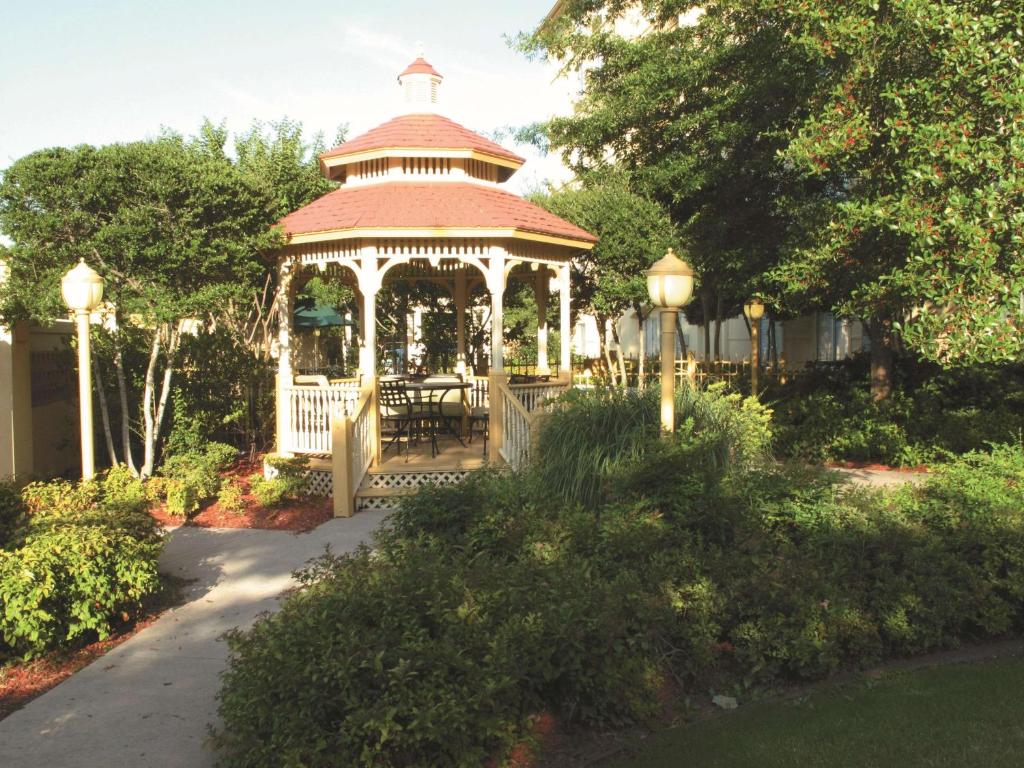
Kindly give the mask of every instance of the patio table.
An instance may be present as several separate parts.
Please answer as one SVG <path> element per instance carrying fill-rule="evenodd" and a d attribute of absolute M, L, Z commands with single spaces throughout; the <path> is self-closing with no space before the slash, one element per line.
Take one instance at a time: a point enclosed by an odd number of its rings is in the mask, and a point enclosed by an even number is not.
<path fill-rule="evenodd" d="M 444 418 L 443 407 L 445 397 L 450 391 L 459 390 L 465 392 L 472 388 L 472 383 L 454 380 L 443 380 L 409 381 L 405 383 L 406 390 L 411 393 L 415 392 L 418 396 L 416 403 L 427 405 L 429 414 L 439 416 L 441 421 L 445 426 L 446 432 L 450 434 L 465 448 L 461 435 L 452 428 L 447 419 Z M 436 398 L 432 395 L 437 392 L 441 395 Z"/>

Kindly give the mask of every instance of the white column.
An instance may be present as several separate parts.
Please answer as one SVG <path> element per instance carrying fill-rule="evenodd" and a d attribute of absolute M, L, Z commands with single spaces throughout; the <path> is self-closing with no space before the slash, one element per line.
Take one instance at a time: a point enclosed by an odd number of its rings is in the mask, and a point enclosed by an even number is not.
<path fill-rule="evenodd" d="M 558 281 L 560 305 L 560 377 L 571 376 L 572 371 L 571 362 L 571 339 L 572 333 L 571 324 L 570 270 L 569 263 L 559 268 Z"/>
<path fill-rule="evenodd" d="M 457 355 L 456 359 L 455 372 L 465 377 L 467 367 L 465 325 L 465 314 L 468 301 L 467 292 L 467 278 L 465 268 L 463 267 L 457 271 L 454 286 L 453 295 L 456 313 Z"/>
<path fill-rule="evenodd" d="M 503 333 L 503 296 L 505 288 L 505 255 L 502 249 L 494 247 L 491 251 L 488 267 L 487 280 L 487 286 L 491 296 L 491 350 L 490 373 L 504 373 L 503 351 L 504 338 Z"/>
<path fill-rule="evenodd" d="M 541 375 L 550 375 L 550 370 L 548 355 L 548 329 L 547 314 L 549 294 L 549 275 L 547 267 L 542 267 L 535 279 L 535 296 L 537 304 L 538 321 L 537 326 L 537 372 Z"/>
<path fill-rule="evenodd" d="M 358 278 L 359 290 L 363 297 L 360 316 L 362 343 L 360 350 L 360 374 L 366 378 L 375 377 L 377 368 L 376 351 L 376 297 L 380 288 L 381 280 L 378 270 L 376 248 L 371 248 L 363 255 L 361 268 Z"/>

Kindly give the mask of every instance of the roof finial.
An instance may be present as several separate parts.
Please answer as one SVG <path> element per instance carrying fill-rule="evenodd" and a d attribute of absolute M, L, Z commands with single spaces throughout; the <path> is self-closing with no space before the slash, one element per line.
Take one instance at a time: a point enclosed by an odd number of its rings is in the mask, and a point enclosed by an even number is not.
<path fill-rule="evenodd" d="M 416 58 L 425 58 L 425 47 L 422 40 L 416 42 L 415 46 L 416 50 Z"/>

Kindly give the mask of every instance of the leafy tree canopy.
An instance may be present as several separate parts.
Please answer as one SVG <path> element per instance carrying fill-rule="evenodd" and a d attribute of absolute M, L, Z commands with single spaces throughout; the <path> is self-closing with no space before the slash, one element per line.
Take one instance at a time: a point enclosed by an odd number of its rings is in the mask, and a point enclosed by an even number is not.
<path fill-rule="evenodd" d="M 574 299 L 577 308 L 604 318 L 615 317 L 627 310 L 648 303 L 645 271 L 670 248 L 681 248 L 677 230 L 661 206 L 631 190 L 624 173 L 607 172 L 586 176 L 581 186 L 569 186 L 534 196 L 534 202 L 600 238 L 592 250 L 575 260 Z"/>
<path fill-rule="evenodd" d="M 550 57 L 583 74 L 583 89 L 573 115 L 553 119 L 546 127 L 552 145 L 578 174 L 615 164 L 629 169 L 635 188 L 661 202 L 688 242 L 688 258 L 699 273 L 704 291 L 714 295 L 721 306 L 736 307 L 762 288 L 761 274 L 778 260 L 780 250 L 793 231 L 794 212 L 803 196 L 822 185 L 778 161 L 778 151 L 787 145 L 787 129 L 799 116 L 809 87 L 811 58 L 787 39 L 787 19 L 760 12 L 755 3 L 738 0 L 632 2 L 568 0 L 560 16 L 519 42 L 524 49 Z M 642 18 L 648 29 L 639 37 L 630 19 Z M 697 23 L 678 25 L 680 13 Z M 631 34 L 617 33 L 623 23 Z"/>
<path fill-rule="evenodd" d="M 839 179 L 837 193 L 818 200 L 817 220 L 823 224 L 805 247 L 795 249 L 775 275 L 784 291 L 826 297 L 845 313 L 891 321 L 906 343 L 926 358 L 947 364 L 1019 359 L 1024 351 L 1024 69 L 1021 65 L 1024 13 L 1021 3 L 992 0 L 866 0 L 843 2 L 774 2 L 766 7 L 794 25 L 792 36 L 815 60 L 820 73 L 811 111 L 783 157 L 815 177 Z"/>
<path fill-rule="evenodd" d="M 80 258 L 93 265 L 107 280 L 106 296 L 122 317 L 139 316 L 149 323 L 166 323 L 190 316 L 206 316 L 227 297 L 251 289 L 265 270 L 264 255 L 278 245 L 280 237 L 269 228 L 276 219 L 272 198 L 224 158 L 211 155 L 197 142 L 187 142 L 173 135 L 158 140 L 105 146 L 45 149 L 20 159 L 5 171 L 0 186 L 0 230 L 14 241 L 9 254 L 10 279 L 2 294 L 4 320 L 28 317 L 43 321 L 65 313 L 59 294 L 60 277 Z"/>

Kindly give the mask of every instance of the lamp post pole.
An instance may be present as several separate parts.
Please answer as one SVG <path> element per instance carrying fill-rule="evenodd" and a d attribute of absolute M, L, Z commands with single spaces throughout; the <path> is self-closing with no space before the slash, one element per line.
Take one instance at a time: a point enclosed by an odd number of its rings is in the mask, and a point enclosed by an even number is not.
<path fill-rule="evenodd" d="M 759 299 L 752 299 L 744 305 L 744 313 L 750 325 L 751 345 L 751 397 L 757 397 L 758 389 L 759 361 L 759 353 L 760 349 L 759 340 L 760 320 L 764 316 L 765 306 Z"/>
<path fill-rule="evenodd" d="M 83 480 L 91 480 L 95 474 L 95 466 L 93 438 L 92 394 L 90 380 L 91 357 L 90 342 L 90 316 L 92 311 L 98 307 L 102 299 L 104 283 L 101 277 L 82 261 L 63 277 L 61 284 L 62 296 L 68 307 L 75 313 L 77 330 L 82 474 Z"/>
<path fill-rule="evenodd" d="M 691 300 L 693 291 L 694 273 L 687 263 L 679 259 L 670 248 L 664 257 L 654 264 L 647 272 L 647 284 L 650 301 L 660 309 L 661 336 L 661 430 L 664 435 L 675 432 L 675 368 L 676 320 L 679 310 Z"/>
<path fill-rule="evenodd" d="M 676 323 L 678 309 L 664 308 L 660 313 L 661 335 L 661 430 L 667 433 L 675 432 L 675 400 L 674 395 L 675 371 Z"/>
<path fill-rule="evenodd" d="M 81 441 L 82 476 L 84 480 L 91 480 L 95 474 L 94 446 L 93 441 L 93 423 L 92 394 L 90 380 L 91 355 L 90 340 L 90 313 L 86 310 L 76 310 L 76 317 L 78 348 L 78 365 Z"/>

